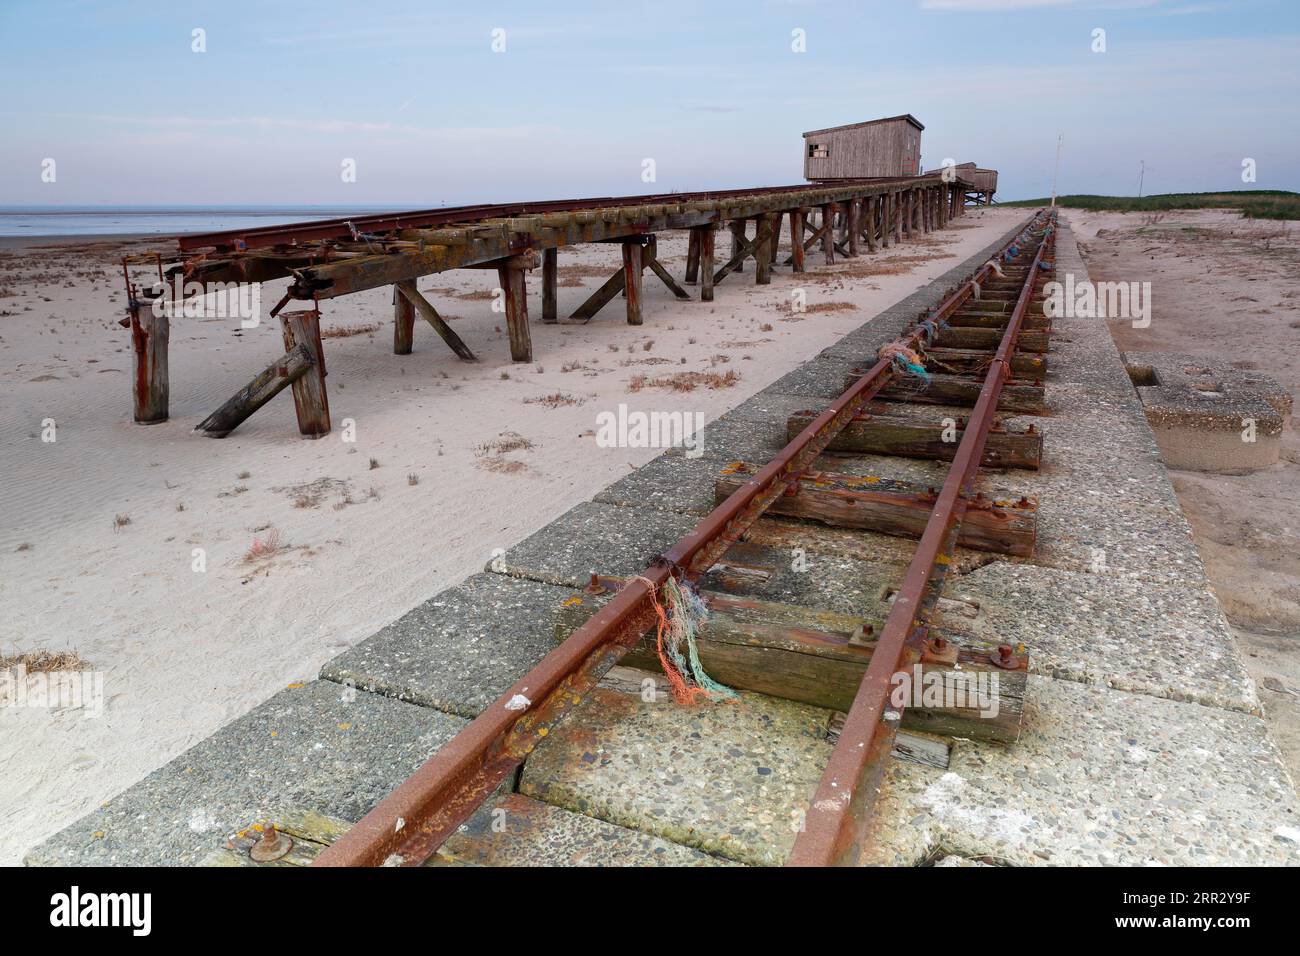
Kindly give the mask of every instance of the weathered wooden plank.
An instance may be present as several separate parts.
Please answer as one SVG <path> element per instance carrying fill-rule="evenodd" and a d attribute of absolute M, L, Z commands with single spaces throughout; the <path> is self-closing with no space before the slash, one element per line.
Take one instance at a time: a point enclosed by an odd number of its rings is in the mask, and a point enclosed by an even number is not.
<path fill-rule="evenodd" d="M 868 635 L 881 631 L 887 607 L 875 616 L 853 616 L 702 591 L 701 597 L 710 614 L 696 636 L 700 659 L 708 675 L 730 687 L 768 694 L 833 710 L 848 710 L 876 647 Z M 1016 741 L 1022 724 L 1028 662 L 1024 654 L 1014 656 L 1015 669 L 1004 669 L 992 664 L 993 647 L 953 630 L 932 628 L 931 635 L 948 643 L 942 655 L 928 655 L 912 678 L 922 686 L 950 690 L 948 697 L 935 693 L 904 709 L 903 726 L 912 730 L 1006 744 Z M 555 611 L 556 641 L 563 641 L 599 608 L 604 600 L 583 594 L 566 599 Z M 626 666 L 655 671 L 661 670 L 652 632 L 621 662 Z M 613 585 L 618 579 L 601 579 Z"/>
<path fill-rule="evenodd" d="M 733 271 L 739 272 L 744 259 L 756 255 L 761 244 L 766 238 L 765 234 L 770 228 L 770 223 L 760 222 L 752 239 L 745 241 L 726 264 L 716 271 L 713 277 L 714 284 L 722 280 Z"/>
<path fill-rule="evenodd" d="M 936 345 L 947 348 L 984 350 L 992 351 L 997 348 L 1003 337 L 1003 330 L 972 327 L 951 327 L 940 331 L 935 340 Z M 1017 339 L 1017 349 L 1026 353 L 1043 354 L 1049 351 L 1051 333 L 1045 330 L 1027 330 L 1020 333 Z"/>
<path fill-rule="evenodd" d="M 924 352 L 925 367 L 932 372 L 967 373 L 983 370 L 990 364 L 994 353 L 989 351 L 932 347 Z M 1013 375 L 1031 381 L 1044 379 L 1048 366 L 1048 360 L 1044 355 L 1027 354 L 1018 351 L 1012 355 L 1010 365 Z"/>
<path fill-rule="evenodd" d="M 584 321 L 588 321 L 615 297 L 623 291 L 626 278 L 624 270 L 621 265 L 600 287 L 571 314 L 570 318 Z"/>
<path fill-rule="evenodd" d="M 443 319 L 431 303 L 417 290 L 415 280 L 406 280 L 396 284 L 395 288 L 400 294 L 431 326 L 457 356 L 466 361 L 477 361 L 476 357 L 455 331 Z"/>
<path fill-rule="evenodd" d="M 890 415 L 864 414 L 853 418 L 828 446 L 827 451 L 854 454 L 892 455 L 920 459 L 952 461 L 964 431 L 964 422 L 955 422 L 950 427 L 939 421 L 925 423 Z M 983 467 L 1039 469 L 1041 463 L 1043 434 L 1037 430 L 995 428 L 989 433 L 981 463 Z M 787 421 L 788 436 L 792 440 L 819 415 L 817 410 L 794 412 Z"/>
<path fill-rule="evenodd" d="M 949 326 L 961 328 L 979 328 L 1004 329 L 1011 315 L 1011 311 L 994 308 L 982 309 L 971 307 L 959 311 L 948 318 Z M 1022 318 L 1022 329 L 1039 331 L 1050 329 L 1051 320 L 1042 314 L 1026 313 Z"/>
<path fill-rule="evenodd" d="M 774 502 L 766 513 L 808 519 L 834 526 L 867 530 L 903 537 L 919 537 L 931 513 L 936 495 L 929 489 L 906 481 L 819 472 L 807 473 L 789 487 L 791 491 Z M 1032 500 L 1000 501 L 984 500 L 969 505 L 958 535 L 958 544 L 977 550 L 1028 557 L 1033 553 L 1036 531 L 1036 505 Z M 750 480 L 759 467 L 742 461 L 726 465 L 715 484 L 715 498 L 720 503 Z"/>
<path fill-rule="evenodd" d="M 314 367 L 314 360 L 307 346 L 299 344 L 256 376 L 250 383 L 242 388 L 216 410 L 196 426 L 195 430 L 213 438 L 223 438 L 285 388 L 293 384 Z"/>
<path fill-rule="evenodd" d="M 645 263 L 651 270 L 676 297 L 681 300 L 690 300 L 691 296 L 672 276 L 657 258 L 657 249 L 652 247 L 646 251 Z"/>
<path fill-rule="evenodd" d="M 925 404 L 938 404 L 973 407 L 982 387 L 982 378 L 931 373 L 925 383 L 916 378 L 896 379 L 879 392 L 880 399 Z M 1042 414 L 1044 402 L 1044 386 L 1012 380 L 1004 385 L 997 406 L 998 411 L 1032 414 Z M 865 371 L 856 374 L 850 373 L 846 378 L 846 387 L 859 379 Z"/>

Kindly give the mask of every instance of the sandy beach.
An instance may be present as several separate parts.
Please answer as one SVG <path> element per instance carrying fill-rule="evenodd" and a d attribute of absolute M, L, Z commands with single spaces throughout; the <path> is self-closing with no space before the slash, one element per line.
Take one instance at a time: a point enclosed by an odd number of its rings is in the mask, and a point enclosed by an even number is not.
<path fill-rule="evenodd" d="M 41 240 L 0 250 L 0 368 L 5 396 L 2 416 L 4 516 L 0 524 L 0 655 L 44 650 L 74 652 L 103 677 L 103 713 L 39 708 L 0 709 L 0 864 L 17 863 L 22 852 L 287 685 L 313 678 L 322 664 L 428 597 L 479 569 L 493 556 L 660 452 L 656 448 L 598 448 L 596 416 L 624 403 L 632 409 L 697 412 L 710 421 L 998 236 L 1026 211 L 978 208 L 948 228 L 873 256 L 825 267 L 815 255 L 804 277 L 778 270 L 770 286 L 754 287 L 752 269 L 719 285 L 715 303 L 680 302 L 647 274 L 643 327 L 628 327 L 618 300 L 587 325 L 538 323 L 540 272 L 529 277 L 535 362 L 510 362 L 503 317 L 489 308 L 495 273 L 464 270 L 421 280 L 420 287 L 482 361 L 464 364 L 421 322 L 411 356 L 393 356 L 391 291 L 383 288 L 322 306 L 334 433 L 319 441 L 301 440 L 286 392 L 222 441 L 196 436 L 193 427 L 284 350 L 277 322 L 243 330 L 235 319 L 175 320 L 171 330 L 171 419 L 153 427 L 131 423 L 129 334 L 116 324 L 125 307 L 117 242 Z M 616 267 L 618 248 L 589 246 L 560 252 L 560 315 L 567 315 Z M 736 374 L 730 386 L 677 391 L 653 386 L 653 379 L 687 371 Z M 685 238 L 661 240 L 661 259 L 680 277 Z M 806 289 L 808 312 L 790 313 L 794 289 Z M 282 280 L 262 290 L 263 309 L 281 297 Z"/>

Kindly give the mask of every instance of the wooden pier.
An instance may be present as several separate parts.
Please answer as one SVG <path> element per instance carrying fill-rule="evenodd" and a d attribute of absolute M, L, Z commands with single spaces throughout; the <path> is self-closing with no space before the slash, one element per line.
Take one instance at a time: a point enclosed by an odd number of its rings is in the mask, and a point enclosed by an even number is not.
<path fill-rule="evenodd" d="M 561 322 L 557 312 L 557 263 L 560 248 L 597 242 L 619 244 L 623 264 L 566 319 L 586 323 L 622 293 L 628 325 L 644 323 L 642 281 L 647 269 L 680 300 L 694 299 L 687 286 L 697 286 L 699 302 L 713 301 L 716 286 L 753 263 L 755 284 L 769 284 L 774 267 L 804 273 L 810 252 L 818 252 L 826 264 L 878 250 L 945 226 L 963 211 L 968 182 L 928 175 L 721 191 L 465 207 L 359 217 L 182 237 L 179 241 L 180 260 L 166 274 L 207 289 L 290 278 L 288 291 L 269 313 L 282 321 L 287 355 L 254 378 L 196 430 L 215 437 L 223 437 L 285 386 L 274 379 L 290 375 L 300 432 L 316 438 L 330 431 L 325 360 L 319 332 L 320 302 L 384 286 L 393 286 L 394 354 L 411 353 L 417 313 L 462 361 L 478 359 L 415 286 L 418 278 L 455 269 L 497 270 L 513 361 L 533 361 L 526 283 L 526 273 L 542 266 L 542 322 Z M 141 373 L 135 377 L 136 421 L 163 421 L 167 416 L 166 334 L 157 330 L 153 297 L 130 287 L 130 310 Z M 685 275 L 679 282 L 657 257 L 657 236 L 674 230 L 690 233 Z M 732 236 L 727 261 L 715 264 L 716 234 L 724 225 Z M 781 261 L 776 250 L 783 234 L 789 238 L 791 256 Z M 284 312 L 294 300 L 308 307 Z"/>

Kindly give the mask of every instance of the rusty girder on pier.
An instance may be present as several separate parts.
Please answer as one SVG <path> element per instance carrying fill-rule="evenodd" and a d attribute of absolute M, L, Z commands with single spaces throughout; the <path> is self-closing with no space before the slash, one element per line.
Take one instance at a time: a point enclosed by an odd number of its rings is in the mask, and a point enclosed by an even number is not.
<path fill-rule="evenodd" d="M 807 184 L 703 192 L 480 205 L 384 214 L 185 236 L 178 240 L 185 263 L 177 267 L 189 282 L 258 282 L 293 275 L 290 296 L 304 301 L 332 298 L 456 268 L 481 267 L 524 253 L 583 243 L 620 240 L 675 229 L 687 229 L 879 197 L 912 197 L 924 188 L 929 195 L 942 194 L 945 219 L 960 200 L 965 183 L 934 175 L 893 179 L 848 180 L 829 185 Z"/>

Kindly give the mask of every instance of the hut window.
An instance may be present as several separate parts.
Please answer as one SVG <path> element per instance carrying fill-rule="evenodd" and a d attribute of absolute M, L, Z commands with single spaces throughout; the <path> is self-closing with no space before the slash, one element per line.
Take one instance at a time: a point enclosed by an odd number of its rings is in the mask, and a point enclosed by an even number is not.
<path fill-rule="evenodd" d="M 808 152 L 809 157 L 827 157 L 829 154 L 828 147 L 820 144 L 809 144 Z"/>

